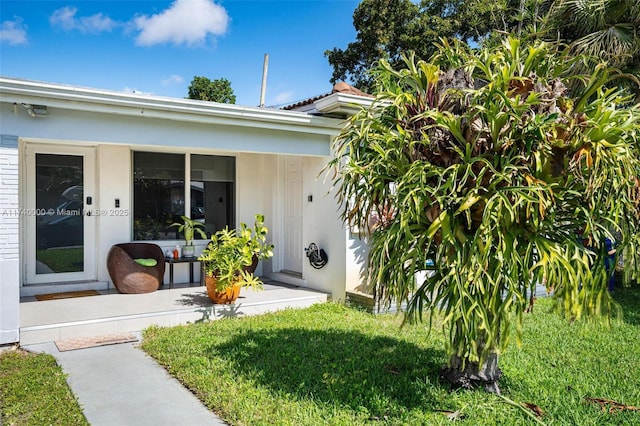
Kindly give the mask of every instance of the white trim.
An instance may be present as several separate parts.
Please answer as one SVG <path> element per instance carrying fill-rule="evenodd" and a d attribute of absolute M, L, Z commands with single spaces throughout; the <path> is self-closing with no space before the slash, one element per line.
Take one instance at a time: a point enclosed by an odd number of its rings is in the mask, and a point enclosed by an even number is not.
<path fill-rule="evenodd" d="M 359 111 L 364 107 L 370 107 L 374 100 L 373 98 L 341 93 L 335 93 L 320 99 L 314 102 L 316 108 L 320 113 L 331 114 L 339 113 L 349 116 L 353 115 Z"/>
<path fill-rule="evenodd" d="M 186 152 L 184 160 L 185 173 L 184 180 L 184 203 L 182 215 L 191 218 L 191 157 L 192 153 Z"/>
<path fill-rule="evenodd" d="M 275 222 L 274 225 L 276 227 L 277 231 L 274 236 L 274 247 L 283 247 L 285 237 L 284 235 L 285 231 L 284 210 L 284 162 L 285 155 L 278 155 L 277 159 L 276 182 L 276 188 L 274 192 L 273 206 Z M 272 269 L 274 273 L 282 271 L 284 263 L 282 252 L 281 250 L 277 250 L 275 255 L 272 260 Z"/>
<path fill-rule="evenodd" d="M 194 122 L 284 130 L 288 131 L 332 135 L 337 134 L 341 127 L 341 123 L 334 119 L 310 115 L 302 112 L 253 107 L 245 107 L 236 105 L 177 98 L 155 96 L 84 88 L 26 80 L 0 77 L 0 92 L 4 102 L 8 102 L 45 105 L 49 108 L 61 108 L 89 112 L 126 115 L 140 117 L 166 119 L 187 122 Z"/>

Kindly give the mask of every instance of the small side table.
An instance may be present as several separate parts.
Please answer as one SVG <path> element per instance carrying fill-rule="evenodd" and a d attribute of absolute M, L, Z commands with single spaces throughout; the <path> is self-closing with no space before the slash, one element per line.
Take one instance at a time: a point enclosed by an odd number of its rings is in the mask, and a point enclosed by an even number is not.
<path fill-rule="evenodd" d="M 170 288 L 173 288 L 174 280 L 174 264 L 183 263 L 189 263 L 189 279 L 190 283 L 194 283 L 194 263 L 199 262 L 198 258 L 195 256 L 191 257 L 181 257 L 176 259 L 174 258 L 165 257 L 165 262 L 169 264 L 169 280 Z M 198 283 L 202 286 L 202 274 L 199 274 L 199 279 Z"/>

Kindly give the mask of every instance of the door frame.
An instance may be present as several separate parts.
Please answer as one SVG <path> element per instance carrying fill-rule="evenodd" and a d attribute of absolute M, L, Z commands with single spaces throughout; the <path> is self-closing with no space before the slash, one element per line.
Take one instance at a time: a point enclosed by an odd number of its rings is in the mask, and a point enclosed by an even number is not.
<path fill-rule="evenodd" d="M 96 246 L 97 222 L 95 214 L 86 215 L 89 210 L 98 211 L 98 206 L 96 194 L 96 149 L 92 146 L 77 146 L 39 143 L 26 141 L 24 146 L 25 164 L 25 182 L 22 203 L 24 210 L 23 236 L 22 240 L 24 249 L 22 253 L 24 257 L 23 281 L 25 286 L 47 283 L 66 283 L 74 281 L 95 281 L 97 277 L 97 251 Z M 36 232 L 36 154 L 69 155 L 83 156 L 83 197 L 91 196 L 94 201 L 90 207 L 84 205 L 84 199 L 82 215 L 84 215 L 83 234 L 84 261 L 83 270 L 79 272 L 72 272 L 41 274 L 36 274 L 36 255 L 37 243 L 35 238 Z"/>

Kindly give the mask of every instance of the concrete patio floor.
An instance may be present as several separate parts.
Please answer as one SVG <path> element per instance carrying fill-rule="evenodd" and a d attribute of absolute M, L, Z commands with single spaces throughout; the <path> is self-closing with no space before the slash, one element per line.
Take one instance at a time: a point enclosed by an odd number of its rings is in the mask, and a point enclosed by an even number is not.
<path fill-rule="evenodd" d="M 208 297 L 204 286 L 190 286 L 176 284 L 173 289 L 165 288 L 146 294 L 121 294 L 114 290 L 104 291 L 98 296 L 42 301 L 38 301 L 33 297 L 22 298 L 20 305 L 20 345 L 26 345 L 85 337 L 98 336 L 117 333 L 138 332 L 152 325 L 171 326 L 230 317 L 252 315 L 289 308 L 299 308 L 328 301 L 328 295 L 319 291 L 287 285 L 264 278 L 264 291 L 253 291 L 249 288 L 243 288 L 236 303 L 231 305 L 214 305 Z"/>

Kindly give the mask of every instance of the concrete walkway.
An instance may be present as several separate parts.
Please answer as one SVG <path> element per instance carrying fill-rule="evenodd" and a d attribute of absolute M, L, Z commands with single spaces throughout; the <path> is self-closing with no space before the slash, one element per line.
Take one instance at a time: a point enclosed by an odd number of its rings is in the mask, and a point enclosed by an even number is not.
<path fill-rule="evenodd" d="M 51 354 L 57 359 L 63 370 L 68 375 L 67 380 L 79 402 L 89 423 L 93 426 L 135 426 L 152 425 L 156 426 L 173 425 L 189 426 L 212 425 L 226 425 L 215 414 L 210 411 L 191 393 L 186 389 L 134 343 L 118 344 L 70 351 L 60 352 L 53 342 L 23 346 L 26 350 Z"/>

